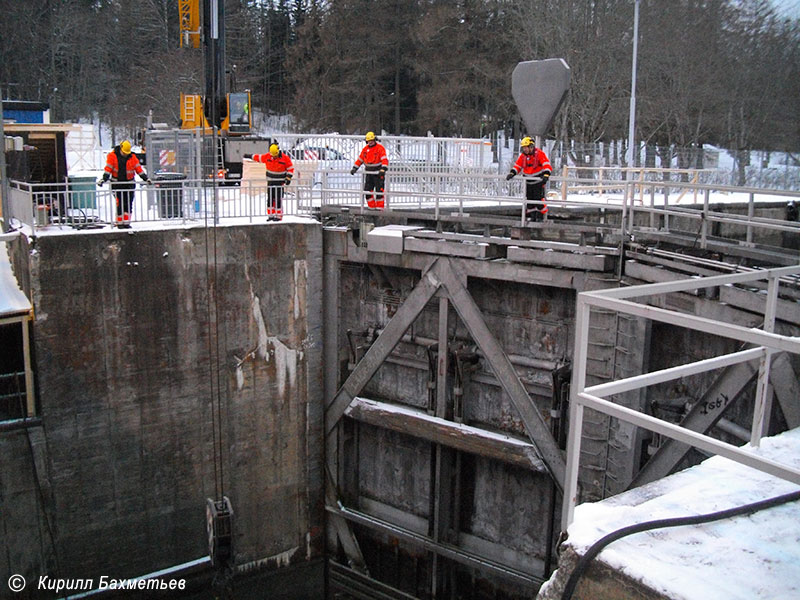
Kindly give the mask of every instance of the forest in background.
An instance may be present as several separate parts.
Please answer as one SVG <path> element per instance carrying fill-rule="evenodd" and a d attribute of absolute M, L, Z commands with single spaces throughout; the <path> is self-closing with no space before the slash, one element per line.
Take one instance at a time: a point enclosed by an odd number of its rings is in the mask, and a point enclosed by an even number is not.
<path fill-rule="evenodd" d="M 226 0 L 226 49 L 231 91 L 251 90 L 254 109 L 270 115 L 291 115 L 294 130 L 357 133 L 372 130 L 395 134 L 482 137 L 503 129 L 513 138 L 524 132 L 511 93 L 511 74 L 518 61 L 563 57 L 571 68 L 571 89 L 548 137 L 584 144 L 627 138 L 630 95 L 634 0 Z M 768 0 L 642 0 L 640 7 L 637 89 L 636 139 L 648 145 L 691 147 L 713 144 L 746 154 L 752 149 L 798 152 L 800 144 L 800 21 L 779 17 Z M 143 127 L 151 110 L 154 122 L 179 123 L 179 93 L 203 93 L 203 49 L 179 48 L 178 0 L 0 0 L 0 84 L 4 98 L 48 101 L 53 121 L 93 120 L 132 130 Z"/>

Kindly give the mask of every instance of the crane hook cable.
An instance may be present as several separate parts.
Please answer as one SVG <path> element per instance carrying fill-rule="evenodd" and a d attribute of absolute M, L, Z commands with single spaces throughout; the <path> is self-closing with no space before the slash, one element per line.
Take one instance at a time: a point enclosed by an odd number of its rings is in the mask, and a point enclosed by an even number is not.
<path fill-rule="evenodd" d="M 218 500 L 224 496 L 224 484 L 222 428 L 220 372 L 219 346 L 218 305 L 216 300 L 217 288 L 217 234 L 216 230 L 217 216 L 217 185 L 216 178 L 212 176 L 213 206 L 212 240 L 214 256 L 212 261 L 209 257 L 209 217 L 207 209 L 205 213 L 204 230 L 205 234 L 207 290 L 208 297 L 207 312 L 209 327 L 208 347 L 209 363 L 209 381 L 212 404 L 211 408 L 212 416 L 212 428 L 214 463 L 215 495 Z M 216 126 L 212 131 L 212 152 L 216 152 Z M 216 385 L 213 377 L 216 369 Z M 216 348 L 212 348 L 212 342 Z"/>

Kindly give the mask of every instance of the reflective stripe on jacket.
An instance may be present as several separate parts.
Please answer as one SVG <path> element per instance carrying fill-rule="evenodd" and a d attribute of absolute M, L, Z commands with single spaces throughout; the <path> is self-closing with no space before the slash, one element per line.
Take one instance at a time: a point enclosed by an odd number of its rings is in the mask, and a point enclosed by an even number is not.
<path fill-rule="evenodd" d="M 530 178 L 539 176 L 546 171 L 551 174 L 552 170 L 550 162 L 543 150 L 536 148 L 535 151 L 529 154 L 522 152 L 519 156 L 512 169 L 517 174 L 522 173 L 525 178 Z"/>
<path fill-rule="evenodd" d="M 268 183 L 274 183 L 283 182 L 288 177 L 292 177 L 294 173 L 294 168 L 293 163 L 289 155 L 281 151 L 276 158 L 269 153 L 255 155 L 251 156 L 254 161 L 265 164 L 267 179 Z"/>
<path fill-rule="evenodd" d="M 121 151 L 117 145 L 107 156 L 106 163 L 104 170 L 114 181 L 129 181 L 133 180 L 136 174 L 143 175 L 144 171 L 137 156 L 133 152 L 126 157 Z"/>
<path fill-rule="evenodd" d="M 363 164 L 365 165 L 365 172 L 371 174 L 377 174 L 382 166 L 384 169 L 388 168 L 388 157 L 385 148 L 377 142 L 374 146 L 366 145 L 362 150 L 354 165 L 356 168 Z"/>

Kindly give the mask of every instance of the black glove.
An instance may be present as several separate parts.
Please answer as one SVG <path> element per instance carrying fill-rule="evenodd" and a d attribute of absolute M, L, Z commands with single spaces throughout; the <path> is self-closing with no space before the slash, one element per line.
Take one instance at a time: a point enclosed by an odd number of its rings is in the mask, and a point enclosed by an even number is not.
<path fill-rule="evenodd" d="M 243 158 L 246 159 L 252 159 L 253 155 L 249 153 L 245 153 L 244 155 L 243 153 Z"/>
<path fill-rule="evenodd" d="M 356 173 L 357 169 L 355 166 L 351 168 L 350 174 L 353 175 Z"/>
<path fill-rule="evenodd" d="M 292 176 L 290 175 L 285 178 L 284 186 L 285 185 L 290 185 L 292 178 Z"/>
<path fill-rule="evenodd" d="M 387 170 L 387 168 L 383 167 L 382 166 L 379 170 L 379 175 L 384 177 Z"/>
<path fill-rule="evenodd" d="M 510 180 L 517 174 L 513 171 L 512 171 L 508 173 L 506 177 L 506 180 Z"/>
<path fill-rule="evenodd" d="M 146 184 L 152 184 L 152 182 L 148 176 L 146 175 L 141 175 L 142 181 Z"/>
<path fill-rule="evenodd" d="M 102 187 L 106 181 L 105 179 L 101 178 L 96 181 L 97 186 Z"/>
<path fill-rule="evenodd" d="M 551 174 L 551 172 L 549 171 L 543 171 L 541 174 L 541 176 L 544 182 L 547 182 Z"/>

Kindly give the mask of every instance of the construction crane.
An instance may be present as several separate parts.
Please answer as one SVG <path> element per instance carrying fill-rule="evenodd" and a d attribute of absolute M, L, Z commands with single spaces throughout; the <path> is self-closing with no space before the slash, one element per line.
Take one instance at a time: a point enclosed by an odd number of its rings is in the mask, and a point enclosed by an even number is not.
<path fill-rule="evenodd" d="M 249 137 L 252 128 L 251 99 L 249 90 L 241 92 L 228 92 L 227 87 L 225 49 L 225 19 L 224 0 L 179 0 L 180 47 L 204 48 L 205 95 L 182 93 L 180 111 L 182 129 L 199 129 L 210 133 L 214 127 L 220 133 L 218 158 L 213 172 L 222 175 L 226 182 L 240 182 L 242 175 L 242 157 L 244 153 L 256 153 L 263 150 L 266 140 Z M 203 11 L 201 20 L 201 6 Z"/>
<path fill-rule="evenodd" d="M 204 55 L 205 95 L 181 93 L 181 128 L 216 127 L 221 131 L 237 134 L 248 134 L 252 126 L 250 112 L 250 91 L 228 93 L 226 83 L 225 48 L 225 13 L 223 0 L 209 0 L 202 2 L 203 16 L 201 29 L 200 10 L 201 0 L 179 0 L 180 46 L 198 48 L 204 42 Z"/>

